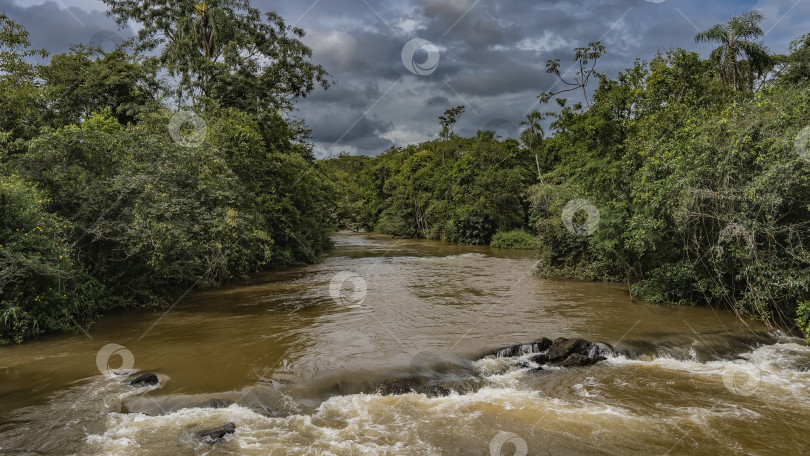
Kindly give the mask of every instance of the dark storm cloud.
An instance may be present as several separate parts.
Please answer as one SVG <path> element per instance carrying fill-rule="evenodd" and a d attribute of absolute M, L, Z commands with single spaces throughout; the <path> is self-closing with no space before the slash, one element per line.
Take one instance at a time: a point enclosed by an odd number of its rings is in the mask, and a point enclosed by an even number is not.
<path fill-rule="evenodd" d="M 738 1 L 665 0 L 659 3 L 642 0 L 306 0 L 254 0 L 253 5 L 263 10 L 274 10 L 308 32 L 305 41 L 313 50 L 313 59 L 324 66 L 334 77 L 338 84 L 326 92 L 319 90 L 300 102 L 295 115 L 305 118 L 313 132 L 317 152 L 323 155 L 346 151 L 353 153 L 378 154 L 393 144 L 401 145 L 435 138 L 439 130 L 437 118 L 448 107 L 463 104 L 469 106 L 456 127 L 461 134 L 474 134 L 476 129 L 495 126 L 500 132 L 516 134 L 519 122 L 530 110 L 538 108 L 536 95 L 558 84 L 555 77 L 545 72 L 545 61 L 559 57 L 563 72 L 570 68 L 574 48 L 599 39 L 608 48 L 597 69 L 611 76 L 632 65 L 636 57 L 648 60 L 658 52 L 681 46 L 708 55 L 712 45 L 694 43 L 694 34 L 754 7 L 766 13 L 766 44 L 775 52 L 786 52 L 788 42 L 810 29 L 810 3 L 785 0 Z M 99 11 L 92 12 L 95 0 L 62 0 L 85 26 L 53 2 L 27 8 L 5 0 L 0 0 L 0 8 L 27 26 L 36 45 L 58 51 L 66 49 L 69 42 L 86 42 L 99 30 L 116 30 L 115 25 Z M 418 77 L 406 69 L 399 56 L 406 42 L 414 38 L 430 40 L 439 50 L 440 60 L 435 73 Z M 426 56 L 416 54 L 417 64 Z"/>
<path fill-rule="evenodd" d="M 473 48 L 481 48 L 506 43 L 508 38 L 513 38 L 518 30 L 514 25 L 500 21 L 497 16 L 493 15 L 488 7 L 478 0 L 460 0 L 451 2 L 444 0 L 417 0 L 423 20 L 424 27 L 420 30 L 428 37 L 442 38 L 452 33 L 452 39 L 462 41 Z M 480 5 L 480 9 L 476 10 Z"/>
<path fill-rule="evenodd" d="M 53 54 L 67 51 L 72 44 L 88 44 L 93 41 L 105 47 L 133 35 L 129 29 L 119 30 L 117 25 L 106 14 L 100 2 L 77 2 L 63 1 L 61 5 L 57 2 L 49 1 L 39 4 L 31 5 L 27 2 L 8 0 L 0 0 L 0 10 L 16 21 L 24 25 L 29 32 L 32 45 L 36 48 L 44 48 Z"/>
<path fill-rule="evenodd" d="M 488 97 L 502 94 L 517 93 L 541 87 L 544 80 L 548 86 L 553 77 L 547 74 L 544 67 L 529 64 L 516 60 L 510 60 L 497 64 L 484 66 L 474 72 L 466 72 L 460 71 L 453 76 L 448 78 L 448 85 L 461 94 Z"/>
<path fill-rule="evenodd" d="M 363 115 L 363 110 L 350 109 L 339 105 L 327 105 L 320 103 L 316 109 L 306 110 L 310 112 L 306 119 L 308 125 L 316 132 L 319 140 L 328 143 L 350 144 L 354 141 L 372 135 L 378 135 L 389 131 L 392 127 L 391 123 L 374 119 Z"/>
<path fill-rule="evenodd" d="M 307 98 L 303 103 L 307 103 L 324 105 L 328 104 L 361 111 L 367 107 L 383 94 L 375 82 L 363 83 L 358 81 L 348 80 L 346 82 L 338 81 L 335 86 L 326 91 L 320 91 Z"/>
<path fill-rule="evenodd" d="M 432 96 L 424 102 L 427 107 L 444 107 L 449 106 L 450 102 L 447 97 L 442 96 Z"/>
<path fill-rule="evenodd" d="M 324 30 L 317 29 L 308 31 L 304 42 L 312 48 L 315 60 L 333 74 L 346 81 L 367 77 L 375 81 L 382 79 L 394 79 L 400 76 L 403 69 L 399 56 L 404 42 L 400 37 L 392 35 L 387 29 L 378 31 L 360 30 Z M 351 76 L 347 78 L 339 77 L 344 74 Z"/>

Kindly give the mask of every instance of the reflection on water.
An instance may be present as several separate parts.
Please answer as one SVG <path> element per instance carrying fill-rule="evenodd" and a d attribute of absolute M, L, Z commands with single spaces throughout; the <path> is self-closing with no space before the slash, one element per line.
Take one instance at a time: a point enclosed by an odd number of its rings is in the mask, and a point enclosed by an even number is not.
<path fill-rule="evenodd" d="M 373 235 L 340 234 L 330 255 L 320 264 L 258 275 L 239 285 L 191 294 L 169 312 L 130 312 L 109 316 L 86 335 L 56 336 L 0 350 L 0 452 L 55 454 L 413 454 L 487 455 L 503 436 L 503 454 L 512 454 L 525 441 L 529 454 L 800 454 L 810 441 L 810 351 L 796 340 L 772 335 L 761 325 L 715 309 L 654 306 L 632 299 L 621 285 L 542 280 L 530 274 L 536 261 L 532 254 Z M 639 351 L 640 359 L 613 358 L 592 367 L 531 371 L 517 360 L 480 358 L 500 347 L 542 337 L 579 336 Z M 157 372 L 163 380 L 159 388 L 139 391 L 101 375 L 95 361 L 99 349 L 113 342 L 132 352 L 136 370 Z M 373 393 L 382 381 L 415 375 L 439 379 L 474 377 L 473 387 L 437 398 L 414 393 L 386 396 Z M 363 299 L 348 302 L 330 296 L 330 284 L 340 272 L 363 278 Z M 227 422 L 235 423 L 237 432 L 213 447 L 195 438 L 195 432 Z M 213 397 L 236 402 L 227 408 L 191 408 Z M 122 361 L 113 355 L 111 367 Z"/>

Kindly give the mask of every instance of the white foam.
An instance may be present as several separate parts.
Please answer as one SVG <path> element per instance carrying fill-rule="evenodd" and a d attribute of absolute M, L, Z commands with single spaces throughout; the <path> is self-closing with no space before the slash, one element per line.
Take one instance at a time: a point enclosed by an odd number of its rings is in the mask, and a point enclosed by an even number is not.
<path fill-rule="evenodd" d="M 691 376 L 714 377 L 723 382 L 731 391 L 740 395 L 754 395 L 777 400 L 786 400 L 785 395 L 789 394 L 790 400 L 798 400 L 810 406 L 810 373 L 797 370 L 798 364 L 810 362 L 810 347 L 791 342 L 761 346 L 749 352 L 741 354 L 738 359 L 732 360 L 710 361 L 701 364 L 694 359 L 684 360 L 663 356 L 650 360 L 630 360 L 623 356 L 608 359 L 607 362 L 618 365 L 634 365 L 640 367 L 649 367 L 688 372 Z"/>
<path fill-rule="evenodd" d="M 225 422 L 234 422 L 237 431 L 226 438 L 224 444 L 242 454 L 267 454 L 268 448 L 284 448 L 288 454 L 349 454 L 372 455 L 390 453 L 404 454 L 411 450 L 419 454 L 440 454 L 435 448 L 415 438 L 410 420 L 394 418 L 396 422 L 383 425 L 374 421 L 374 417 L 387 408 L 374 408 L 372 402 L 384 400 L 382 396 L 351 395 L 336 397 L 324 402 L 314 415 L 294 415 L 284 418 L 267 417 L 235 404 L 223 409 L 198 408 L 182 409 L 166 415 L 157 416 L 113 413 L 108 416 L 107 429 L 102 435 L 92 435 L 87 438 L 86 452 L 90 454 L 119 455 L 123 456 L 176 447 L 178 442 L 205 449 L 193 433 L 202 429 L 220 426 Z"/>
<path fill-rule="evenodd" d="M 629 386 L 619 371 L 618 379 L 611 373 L 606 381 L 595 365 L 593 374 L 572 384 L 572 394 L 565 397 L 548 397 L 546 393 L 529 387 L 532 364 L 525 364 L 533 354 L 514 358 L 484 358 L 473 363 L 473 367 L 490 385 L 471 393 L 432 398 L 417 393 L 389 396 L 358 394 L 332 397 L 324 402 L 310 415 L 296 413 L 286 417 L 268 417 L 236 404 L 220 409 L 185 408 L 163 416 L 109 413 L 104 433 L 87 437 L 83 454 L 137 455 L 147 452 L 186 451 L 191 447 L 199 454 L 210 450 L 193 433 L 233 421 L 237 431 L 218 446 L 227 452 L 242 454 L 268 454 L 357 455 L 402 454 L 437 455 L 446 449 L 438 447 L 437 431 L 450 425 L 454 434 L 476 437 L 482 422 L 495 423 L 508 416 L 507 423 L 523 423 L 528 429 L 538 425 L 562 432 L 580 427 L 588 432 L 644 429 L 650 425 L 650 410 L 631 402 L 626 404 L 602 399 L 603 390 Z M 602 368 L 674 370 L 687 373 L 686 377 L 664 373 L 665 384 L 672 386 L 677 379 L 697 377 L 722 384 L 731 376 L 731 388 L 745 388 L 747 383 L 735 379 L 756 376 L 757 381 L 750 393 L 768 402 L 775 401 L 810 407 L 810 372 L 799 372 L 794 367 L 810 359 L 810 348 L 793 342 L 757 347 L 735 360 L 698 362 L 693 359 L 682 360 L 663 356 L 650 361 L 630 360 L 623 356 L 610 358 Z M 764 417 L 755 403 L 749 404 L 746 400 L 728 401 L 719 398 L 704 405 L 664 406 L 665 410 L 653 417 L 668 430 L 694 426 L 711 436 L 718 419 L 755 421 Z M 637 371 L 626 378 L 639 378 Z"/>
<path fill-rule="evenodd" d="M 311 415 L 293 415 L 282 418 L 267 417 L 235 404 L 223 409 L 184 409 L 162 416 L 110 413 L 104 434 L 88 436 L 84 453 L 126 456 L 175 447 L 180 444 L 203 447 L 196 442 L 194 433 L 201 429 L 220 426 L 225 422 L 234 422 L 237 431 L 222 445 L 241 454 L 267 454 L 268 448 L 283 449 L 283 454 L 316 454 L 353 455 L 404 454 L 439 455 L 441 450 L 422 440 L 420 436 L 450 422 L 462 432 L 472 432 L 484 409 L 501 413 L 554 413 L 572 420 L 581 415 L 608 415 L 634 420 L 642 420 L 626 410 L 599 404 L 573 403 L 543 396 L 540 392 L 506 387 L 486 387 L 474 393 L 432 398 L 416 393 L 394 396 L 387 396 L 359 394 L 333 397 L 326 401 Z"/>

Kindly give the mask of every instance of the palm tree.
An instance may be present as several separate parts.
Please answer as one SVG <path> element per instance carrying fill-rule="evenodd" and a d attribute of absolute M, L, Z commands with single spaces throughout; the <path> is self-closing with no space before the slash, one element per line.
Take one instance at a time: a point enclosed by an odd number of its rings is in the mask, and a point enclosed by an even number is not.
<path fill-rule="evenodd" d="M 528 127 L 520 134 L 523 143 L 535 154 L 537 170 L 539 179 L 542 180 L 538 154 L 539 148 L 543 141 L 545 132 L 541 124 L 543 117 L 542 113 L 536 110 L 528 114 L 526 119 L 520 123 L 520 126 L 524 126 Z"/>
<path fill-rule="evenodd" d="M 761 38 L 765 35 L 758 24 L 766 17 L 758 11 L 749 11 L 740 16 L 733 17 L 725 24 L 718 24 L 703 32 L 698 33 L 695 37 L 696 42 L 714 42 L 719 43 L 718 47 L 712 51 L 710 58 L 718 62 L 720 69 L 721 81 L 724 87 L 730 85 L 741 92 L 753 91 L 755 77 L 760 77 L 770 67 L 771 59 L 766 48 L 762 43 Z"/>

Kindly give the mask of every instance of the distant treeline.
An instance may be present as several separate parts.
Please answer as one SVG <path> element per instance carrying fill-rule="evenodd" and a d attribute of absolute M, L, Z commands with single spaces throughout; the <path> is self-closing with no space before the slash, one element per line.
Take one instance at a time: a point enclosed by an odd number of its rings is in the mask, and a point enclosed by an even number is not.
<path fill-rule="evenodd" d="M 596 62 L 606 50 L 598 42 L 576 50 L 574 60 L 583 71 L 567 86 L 585 96 L 584 103 L 570 103 L 558 93 L 540 94 L 541 104 L 557 101 L 559 109 L 529 114 L 519 138 L 500 138 L 490 131 L 479 131 L 475 137 L 465 138 L 453 134 L 453 126 L 464 107 L 451 108 L 440 118 L 441 138 L 421 144 L 393 148 L 373 158 L 343 155 L 318 163 L 339 187 L 339 224 L 344 227 L 472 244 L 538 248 L 542 259 L 537 271 L 541 276 L 627 282 L 633 294 L 651 302 L 722 306 L 747 317 L 810 333 L 810 117 L 810 35 L 793 41 L 788 55 L 771 55 L 761 42 L 760 13 L 750 12 L 698 34 L 695 40 L 717 43 L 708 60 L 693 51 L 676 49 L 636 63 L 613 79 L 597 72 Z M 548 72 L 562 78 L 558 61 L 548 61 Z M 548 136 L 542 128 L 544 118 L 551 120 Z"/>

